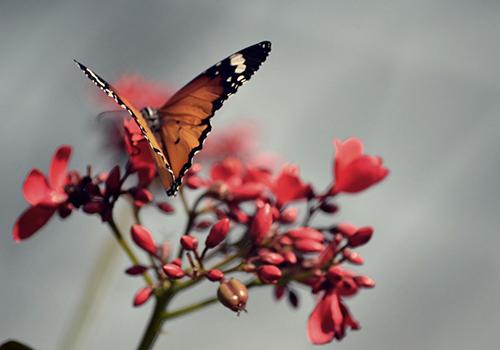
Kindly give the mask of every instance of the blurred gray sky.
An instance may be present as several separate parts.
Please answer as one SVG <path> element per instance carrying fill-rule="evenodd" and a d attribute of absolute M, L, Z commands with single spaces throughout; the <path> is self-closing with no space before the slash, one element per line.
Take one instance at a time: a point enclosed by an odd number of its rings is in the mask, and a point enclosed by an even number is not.
<path fill-rule="evenodd" d="M 255 77 L 228 102 L 213 122 L 219 128 L 246 117 L 256 118 L 264 128 L 263 148 L 283 154 L 284 158 L 300 165 L 303 175 L 322 189 L 331 178 L 332 137 L 360 136 L 370 154 L 382 155 L 392 174 L 383 184 L 363 194 L 341 198 L 342 219 L 361 225 L 370 224 L 377 228 L 374 240 L 362 250 L 367 264 L 359 270 L 378 280 L 377 288 L 362 293 L 348 303 L 364 329 L 349 334 L 345 340 L 332 346 L 341 349 L 466 349 L 493 346 L 500 326 L 500 263 L 498 257 L 500 142 L 500 1 L 318 1 L 314 2 L 266 1 L 5 1 L 0 1 L 0 112 L 4 116 L 0 134 L 2 166 L 0 248 L 0 340 L 10 337 L 21 339 L 41 349 L 57 348 L 90 276 L 95 258 L 111 237 L 95 218 L 76 215 L 63 222 L 52 221 L 37 236 L 20 245 L 13 244 L 10 231 L 16 218 L 26 206 L 21 195 L 21 181 L 32 166 L 46 170 L 54 149 L 64 142 L 76 147 L 71 167 L 83 169 L 88 162 L 103 170 L 109 167 L 110 155 L 103 155 L 95 116 L 100 111 L 90 100 L 90 85 L 71 61 L 76 57 L 111 80 L 128 71 L 177 87 L 231 52 L 265 39 L 273 41 L 272 55 Z M 314 301 L 304 292 L 299 312 L 272 301 L 270 290 L 253 292 L 248 313 L 238 318 L 218 305 L 171 323 L 157 348 L 186 349 L 267 348 L 310 349 L 304 328 Z M 133 292 L 141 286 L 140 281 L 122 275 L 126 261 L 118 251 L 119 260 L 93 313 L 94 317 L 78 349 L 134 348 L 153 305 L 137 309 L 130 307 Z M 167 237 L 176 234 L 179 221 L 158 223 L 159 216 L 151 211 L 148 222 Z M 213 285 L 198 293 L 204 297 Z"/>

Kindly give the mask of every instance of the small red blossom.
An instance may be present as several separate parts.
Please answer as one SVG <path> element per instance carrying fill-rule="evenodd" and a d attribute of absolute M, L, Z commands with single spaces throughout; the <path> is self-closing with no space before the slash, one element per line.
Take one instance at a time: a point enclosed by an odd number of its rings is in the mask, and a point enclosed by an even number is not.
<path fill-rule="evenodd" d="M 265 283 L 269 284 L 273 284 L 277 282 L 282 276 L 282 274 L 281 270 L 277 267 L 273 265 L 263 265 L 258 268 L 257 272 L 260 280 Z"/>
<path fill-rule="evenodd" d="M 131 172 L 137 172 L 139 180 L 138 187 L 147 187 L 156 176 L 157 170 L 151 151 L 150 146 L 144 138 L 137 124 L 133 119 L 129 118 L 130 119 L 124 119 L 124 139 L 125 149 L 129 157 L 129 167 Z"/>
<path fill-rule="evenodd" d="M 157 247 L 154 241 L 151 233 L 148 229 L 143 226 L 138 224 L 134 224 L 131 228 L 131 235 L 134 242 L 141 248 L 150 254 L 156 255 L 157 251 Z"/>
<path fill-rule="evenodd" d="M 256 244 L 260 244 L 264 239 L 267 235 L 273 223 L 272 208 L 267 202 L 266 204 L 257 210 L 257 212 L 252 222 L 250 229 L 250 235 L 253 240 Z"/>
<path fill-rule="evenodd" d="M 151 81 L 146 80 L 144 77 L 136 74 L 126 74 L 112 84 L 119 94 L 131 102 L 136 108 L 141 109 L 147 106 L 157 109 L 161 107 L 168 99 L 172 94 L 172 90 L 161 84 Z M 110 99 L 106 97 L 106 104 Z"/>
<path fill-rule="evenodd" d="M 237 157 L 241 159 L 247 158 L 254 153 L 257 147 L 258 128 L 254 121 L 240 121 L 227 128 L 215 130 L 205 143 L 203 151 L 199 154 L 198 160 L 212 160 L 223 159 L 229 157 Z"/>
<path fill-rule="evenodd" d="M 206 272 L 206 276 L 209 280 L 214 282 L 219 281 L 220 281 L 224 278 L 224 274 L 221 270 L 217 269 L 213 269 Z"/>
<path fill-rule="evenodd" d="M 67 213 L 69 208 L 66 204 L 68 197 L 65 191 L 65 186 L 68 182 L 68 173 L 67 168 L 72 151 L 70 146 L 64 145 L 57 149 L 53 157 L 50 166 L 48 179 L 39 169 L 34 169 L 30 172 L 23 185 L 23 194 L 26 201 L 32 206 L 23 212 L 15 224 L 13 230 L 13 237 L 15 241 L 20 241 L 30 237 L 46 224 L 56 211 L 60 208 Z"/>
<path fill-rule="evenodd" d="M 147 301 L 149 300 L 153 293 L 153 289 L 150 287 L 144 287 L 139 290 L 135 295 L 133 301 L 133 306 L 137 307 L 143 304 Z"/>
<path fill-rule="evenodd" d="M 310 195 L 312 191 L 310 185 L 305 184 L 301 179 L 299 173 L 299 167 L 292 165 L 285 165 L 276 179 L 273 184 L 272 189 L 276 197 L 277 205 L 280 207 L 291 201 L 305 199 Z"/>
<path fill-rule="evenodd" d="M 205 246 L 208 248 L 213 248 L 220 244 L 226 237 L 229 231 L 230 226 L 230 222 L 228 218 L 224 218 L 220 220 L 213 226 L 208 235 L 205 242 Z"/>
<path fill-rule="evenodd" d="M 335 290 L 328 290 L 317 304 L 315 308 L 309 317 L 307 330 L 309 339 L 312 343 L 317 345 L 329 343 L 334 339 L 341 340 L 345 335 L 346 329 L 350 328 L 354 330 L 359 329 L 359 325 L 357 322 L 351 315 L 348 308 L 343 304 L 339 296 Z"/>
<path fill-rule="evenodd" d="M 334 142 L 336 149 L 334 172 L 335 176 L 335 184 L 329 193 L 334 194 L 342 192 L 347 193 L 356 193 L 362 191 L 384 179 L 390 171 L 382 165 L 382 158 L 363 154 L 363 144 L 358 138 L 350 138 L 345 141 L 335 140 Z"/>
<path fill-rule="evenodd" d="M 172 264 L 165 264 L 162 268 L 164 272 L 167 276 L 168 277 L 172 279 L 177 279 L 181 278 L 185 276 L 185 272 L 183 271 L 181 267 L 175 264 L 171 263 Z"/>
<path fill-rule="evenodd" d="M 183 235 L 180 240 L 182 246 L 185 250 L 190 251 L 194 251 L 197 249 L 198 245 L 198 241 L 196 237 L 188 235 Z"/>

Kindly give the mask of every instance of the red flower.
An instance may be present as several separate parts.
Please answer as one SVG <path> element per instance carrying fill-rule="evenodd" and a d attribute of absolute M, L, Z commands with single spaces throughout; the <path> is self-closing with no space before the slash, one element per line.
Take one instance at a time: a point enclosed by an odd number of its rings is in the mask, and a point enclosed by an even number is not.
<path fill-rule="evenodd" d="M 332 290 L 328 290 L 320 300 L 311 314 L 308 321 L 308 326 L 307 330 L 310 341 L 314 344 L 323 344 L 331 342 L 333 338 L 340 340 L 345 336 L 345 332 L 348 327 L 354 330 L 359 329 L 359 325 L 350 314 L 349 310 L 343 303 L 336 291 L 333 288 Z"/>
<path fill-rule="evenodd" d="M 272 185 L 272 189 L 276 197 L 278 207 L 280 207 L 288 202 L 307 198 L 311 192 L 311 188 L 300 179 L 298 166 L 293 165 L 285 165 Z"/>
<path fill-rule="evenodd" d="M 129 156 L 129 165 L 132 172 L 137 172 L 139 179 L 138 187 L 147 187 L 155 177 L 157 172 L 157 169 L 151 153 L 150 147 L 144 138 L 137 124 L 133 119 L 124 119 L 124 139 L 125 149 Z"/>
<path fill-rule="evenodd" d="M 71 146 L 64 145 L 58 148 L 52 159 L 49 171 L 48 180 L 40 170 L 34 169 L 30 172 L 23 185 L 23 193 L 25 200 L 32 206 L 23 212 L 15 224 L 13 230 L 13 237 L 15 241 L 20 241 L 30 237 L 46 223 L 59 208 L 66 209 L 65 204 L 68 197 L 64 189 L 68 179 L 67 167 L 71 154 Z"/>
<path fill-rule="evenodd" d="M 254 121 L 240 121 L 225 129 L 216 129 L 213 134 L 208 137 L 205 143 L 203 151 L 197 157 L 198 160 L 222 159 L 228 157 L 246 158 L 255 152 L 256 148 L 258 133 L 258 128 Z"/>
<path fill-rule="evenodd" d="M 157 109 L 161 107 L 168 99 L 172 93 L 170 89 L 156 82 L 146 80 L 144 77 L 135 74 L 133 75 L 129 74 L 127 75 L 123 75 L 120 79 L 113 83 L 113 86 L 119 94 L 131 102 L 136 108 L 141 109 L 147 106 Z M 108 102 L 110 98 L 106 98 L 106 102 Z"/>
<path fill-rule="evenodd" d="M 388 174 L 389 170 L 382 165 L 382 158 L 363 154 L 363 144 L 358 138 L 350 138 L 343 142 L 339 140 L 334 140 L 336 149 L 334 173 L 335 175 L 335 184 L 329 193 L 334 194 L 342 192 L 349 193 L 356 193 L 362 191 L 384 179 Z"/>

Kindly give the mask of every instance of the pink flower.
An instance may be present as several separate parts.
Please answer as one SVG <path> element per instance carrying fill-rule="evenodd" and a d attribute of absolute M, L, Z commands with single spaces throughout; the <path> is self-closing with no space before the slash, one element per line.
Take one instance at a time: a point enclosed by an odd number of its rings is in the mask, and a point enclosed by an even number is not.
<path fill-rule="evenodd" d="M 384 179 L 390 171 L 382 165 L 382 158 L 363 154 L 363 144 L 358 138 L 350 138 L 343 142 L 339 140 L 334 140 L 336 149 L 334 172 L 335 176 L 335 184 L 329 193 L 334 194 L 342 192 L 347 193 L 356 193 L 362 191 Z"/>
<path fill-rule="evenodd" d="M 257 149 L 258 128 L 254 121 L 240 121 L 224 129 L 216 129 L 211 136 L 207 138 L 202 152 L 197 157 L 198 160 L 208 160 L 221 159 L 229 157 L 248 158 Z"/>
<path fill-rule="evenodd" d="M 356 320 L 352 317 L 347 307 L 342 302 L 337 292 L 333 289 L 326 291 L 326 292 L 317 304 L 309 318 L 307 330 L 310 341 L 314 344 L 325 344 L 331 342 L 334 338 L 340 340 L 345 336 L 345 332 L 348 327 L 354 330 L 359 329 L 359 325 Z"/>
<path fill-rule="evenodd" d="M 172 91 L 161 84 L 151 81 L 146 80 L 144 77 L 136 74 L 126 74 L 112 84 L 119 94 L 131 102 L 137 109 L 141 109 L 147 106 L 157 109 L 161 107 L 168 99 L 172 95 Z M 106 97 L 106 102 L 109 102 L 109 98 Z"/>
<path fill-rule="evenodd" d="M 304 199 L 307 198 L 312 191 L 310 186 L 302 181 L 299 174 L 299 167 L 292 165 L 285 165 L 272 185 L 272 190 L 276 196 L 277 204 L 280 207 L 291 201 Z"/>
<path fill-rule="evenodd" d="M 25 199 L 31 206 L 21 214 L 14 226 L 13 231 L 13 237 L 15 241 L 20 241 L 28 238 L 45 225 L 55 212 L 60 208 L 67 210 L 66 202 L 68 197 L 65 191 L 65 186 L 68 181 L 68 174 L 67 167 L 71 154 L 71 146 L 63 145 L 57 149 L 53 157 L 50 166 L 48 179 L 39 169 L 34 169 L 30 172 L 23 185 L 23 194 Z"/>

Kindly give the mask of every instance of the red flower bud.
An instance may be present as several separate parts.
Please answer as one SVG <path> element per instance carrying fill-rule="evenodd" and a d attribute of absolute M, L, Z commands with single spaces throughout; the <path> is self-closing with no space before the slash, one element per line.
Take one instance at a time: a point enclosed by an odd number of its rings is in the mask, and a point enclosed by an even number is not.
<path fill-rule="evenodd" d="M 230 222 L 228 218 L 224 218 L 220 220 L 215 224 L 214 224 L 207 237 L 204 245 L 208 248 L 213 248 L 220 244 L 226 237 L 229 231 L 230 226 Z"/>
<path fill-rule="evenodd" d="M 198 230 L 204 230 L 208 228 L 212 225 L 212 222 L 208 220 L 204 220 L 200 221 L 195 224 L 195 228 Z"/>
<path fill-rule="evenodd" d="M 171 263 L 171 264 L 176 265 L 180 267 L 182 266 L 182 260 L 180 258 L 176 258 L 172 260 Z"/>
<path fill-rule="evenodd" d="M 280 244 L 285 246 L 292 245 L 293 243 L 292 239 L 290 237 L 286 236 L 281 236 L 279 240 Z"/>
<path fill-rule="evenodd" d="M 126 274 L 134 276 L 143 274 L 147 269 L 147 267 L 142 265 L 134 265 L 125 270 L 125 272 Z"/>
<path fill-rule="evenodd" d="M 356 276 L 355 275 L 354 280 L 358 286 L 358 287 L 365 288 L 371 288 L 375 287 L 375 281 L 372 279 L 366 276 Z"/>
<path fill-rule="evenodd" d="M 248 300 L 248 291 L 245 285 L 235 278 L 231 278 L 229 281 L 225 281 L 221 283 L 218 289 L 217 295 L 220 302 L 225 306 L 233 311 L 238 312 L 238 313 L 245 309 L 246 303 Z"/>
<path fill-rule="evenodd" d="M 320 210 L 324 212 L 329 214 L 333 214 L 337 212 L 338 210 L 338 206 L 332 203 L 322 202 L 320 206 Z"/>
<path fill-rule="evenodd" d="M 224 274 L 221 270 L 215 269 L 213 269 L 206 272 L 206 277 L 211 281 L 219 281 L 223 279 L 224 278 Z"/>
<path fill-rule="evenodd" d="M 271 227 L 273 222 L 272 211 L 270 204 L 266 203 L 263 207 L 258 209 L 256 214 L 252 222 L 250 229 L 250 235 L 253 240 L 256 244 L 260 244 L 264 239 L 268 233 Z"/>
<path fill-rule="evenodd" d="M 141 248 L 150 254 L 155 255 L 157 250 L 156 245 L 149 230 L 141 225 L 136 224 L 131 227 L 131 233 L 133 241 Z"/>
<path fill-rule="evenodd" d="M 185 273 L 180 266 L 170 263 L 172 264 L 166 264 L 162 266 L 163 270 L 167 276 L 168 277 L 172 279 L 178 279 L 184 277 Z"/>
<path fill-rule="evenodd" d="M 297 263 L 297 258 L 295 254 L 293 252 L 289 251 L 283 254 L 285 259 L 288 264 L 292 264 L 292 265 Z"/>
<path fill-rule="evenodd" d="M 321 243 L 317 241 L 309 239 L 299 239 L 295 241 L 294 240 L 294 245 L 295 249 L 299 250 L 299 251 L 307 253 L 320 252 L 324 250 L 324 245 Z"/>
<path fill-rule="evenodd" d="M 368 227 L 363 227 L 357 230 L 357 232 L 353 235 L 349 237 L 348 242 L 349 246 L 352 247 L 357 247 L 366 244 L 371 238 L 373 233 L 373 229 L 372 228 L 367 226 Z"/>
<path fill-rule="evenodd" d="M 184 183 L 188 188 L 193 189 L 197 189 L 202 187 L 205 185 L 205 181 L 201 178 L 198 176 L 194 175 L 186 178 L 185 179 Z"/>
<path fill-rule="evenodd" d="M 353 251 L 348 249 L 345 249 L 343 252 L 343 256 L 350 262 L 357 265 L 360 265 L 364 263 L 364 260 L 359 253 Z"/>
<path fill-rule="evenodd" d="M 294 223 L 297 219 L 298 215 L 298 208 L 292 207 L 290 207 L 285 209 L 280 213 L 280 217 L 279 219 L 281 223 L 286 224 L 290 224 Z"/>
<path fill-rule="evenodd" d="M 286 234 L 291 238 L 295 240 L 302 239 L 312 240 L 318 242 L 323 242 L 325 238 L 323 233 L 314 229 L 310 227 L 301 227 L 291 230 L 289 230 Z"/>
<path fill-rule="evenodd" d="M 175 211 L 174 207 L 170 204 L 166 202 L 161 202 L 157 204 L 158 208 L 165 213 L 169 214 L 174 212 Z"/>
<path fill-rule="evenodd" d="M 143 288 L 142 288 L 135 294 L 133 302 L 133 306 L 137 307 L 145 303 L 151 296 L 154 290 L 150 287 L 145 287 Z"/>
<path fill-rule="evenodd" d="M 260 260 L 265 263 L 268 264 L 274 265 L 278 265 L 284 262 L 285 258 L 281 255 L 277 253 L 264 251 L 259 253 Z"/>
<path fill-rule="evenodd" d="M 141 207 L 151 202 L 154 198 L 153 194 L 148 190 L 144 188 L 140 188 L 133 191 L 134 203 L 135 207 Z"/>
<path fill-rule="evenodd" d="M 290 304 L 293 308 L 298 308 L 299 304 L 299 300 L 298 296 L 294 291 L 290 290 L 289 289 L 288 296 L 288 300 Z"/>
<path fill-rule="evenodd" d="M 249 200 L 253 200 L 260 197 L 266 188 L 264 184 L 258 183 L 247 183 L 231 189 L 231 193 L 233 200 L 240 202 Z"/>
<path fill-rule="evenodd" d="M 64 203 L 58 207 L 58 212 L 59 216 L 63 219 L 67 217 L 72 213 L 73 205 L 70 203 Z"/>
<path fill-rule="evenodd" d="M 105 196 L 109 196 L 113 194 L 117 194 L 120 190 L 120 168 L 119 166 L 115 166 L 109 173 L 107 176 L 105 183 Z"/>
<path fill-rule="evenodd" d="M 88 202 L 90 203 L 86 203 L 83 207 L 83 211 L 88 214 L 94 214 L 101 213 L 104 209 L 104 204 L 101 202 Z"/>
<path fill-rule="evenodd" d="M 277 300 L 279 300 L 284 297 L 282 296 L 285 295 L 286 289 L 284 286 L 276 285 L 274 287 L 274 298 Z"/>
<path fill-rule="evenodd" d="M 263 282 L 267 284 L 273 284 L 277 282 L 282 276 L 282 274 L 281 270 L 277 267 L 273 265 L 264 265 L 259 267 L 257 271 L 259 279 Z"/>
<path fill-rule="evenodd" d="M 197 249 L 198 245 L 198 240 L 196 237 L 188 235 L 183 235 L 180 240 L 182 247 L 186 250 L 190 251 L 194 251 Z"/>
<path fill-rule="evenodd" d="M 352 224 L 348 223 L 341 223 L 337 225 L 336 230 L 340 232 L 341 234 L 347 238 L 348 238 L 354 234 L 358 230 L 357 227 Z"/>

